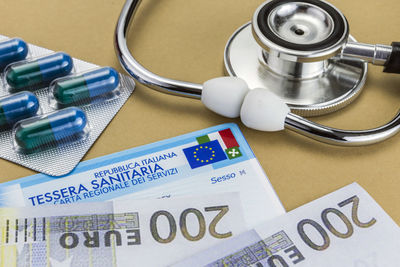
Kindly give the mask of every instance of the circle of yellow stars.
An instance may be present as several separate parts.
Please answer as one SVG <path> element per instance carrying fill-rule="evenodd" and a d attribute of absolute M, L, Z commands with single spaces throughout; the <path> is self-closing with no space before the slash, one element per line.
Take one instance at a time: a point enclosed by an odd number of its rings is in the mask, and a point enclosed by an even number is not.
<path fill-rule="evenodd" d="M 209 159 L 199 159 L 197 155 L 197 151 L 198 151 L 203 148 L 203 146 L 199 146 L 201 147 L 197 148 L 196 149 L 193 153 L 194 155 L 194 159 L 195 157 L 196 161 L 198 161 L 202 163 L 206 162 L 207 163 L 213 160 L 215 156 L 215 151 L 211 148 L 207 146 L 205 146 L 204 145 L 204 149 L 206 149 L 210 151 L 211 151 L 212 155 Z"/>

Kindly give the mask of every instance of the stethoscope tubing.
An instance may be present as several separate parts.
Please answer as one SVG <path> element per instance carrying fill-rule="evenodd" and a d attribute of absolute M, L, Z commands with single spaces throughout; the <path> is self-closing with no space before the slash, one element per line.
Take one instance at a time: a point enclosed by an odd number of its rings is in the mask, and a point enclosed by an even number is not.
<path fill-rule="evenodd" d="M 139 63 L 135 59 L 131 54 L 127 46 L 127 36 L 131 22 L 142 0 L 127 0 L 121 12 L 115 31 L 115 48 L 117 56 L 122 66 L 125 70 L 128 73 L 139 82 L 151 88 L 164 93 L 186 97 L 198 99 L 201 97 L 202 85 L 198 84 L 166 78 L 158 75 L 148 70 Z"/>
<path fill-rule="evenodd" d="M 337 129 L 321 125 L 305 119 L 292 113 L 289 113 L 285 121 L 285 128 L 296 132 L 302 135 L 321 142 L 328 144 L 342 146 L 362 146 L 369 145 L 381 142 L 397 134 L 400 130 L 400 112 L 390 121 L 383 126 L 367 130 L 345 130 Z"/>

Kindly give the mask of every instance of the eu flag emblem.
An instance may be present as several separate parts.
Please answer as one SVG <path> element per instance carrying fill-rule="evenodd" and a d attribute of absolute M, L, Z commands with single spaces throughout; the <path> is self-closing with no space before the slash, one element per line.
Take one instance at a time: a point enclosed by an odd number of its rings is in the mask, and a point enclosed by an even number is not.
<path fill-rule="evenodd" d="M 192 169 L 196 168 L 217 162 L 227 159 L 226 155 L 218 141 L 219 140 L 214 140 L 209 142 L 183 149 L 183 151 Z"/>

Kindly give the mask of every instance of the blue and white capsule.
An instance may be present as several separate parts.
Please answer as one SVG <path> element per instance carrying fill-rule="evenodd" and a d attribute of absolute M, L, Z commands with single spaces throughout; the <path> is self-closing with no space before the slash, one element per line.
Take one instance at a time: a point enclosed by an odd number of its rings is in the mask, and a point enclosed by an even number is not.
<path fill-rule="evenodd" d="M 12 126 L 17 122 L 21 120 L 35 116 L 38 112 L 40 107 L 39 102 L 37 98 L 33 93 L 27 92 L 22 92 L 1 98 L 0 99 L 0 129 L 4 128 L 8 128 Z"/>
<path fill-rule="evenodd" d="M 117 71 L 110 67 L 106 67 L 95 70 L 77 76 L 56 80 L 52 88 L 53 95 L 56 101 L 61 104 L 64 105 L 80 104 L 86 102 L 94 102 L 99 98 L 97 97 L 108 95 L 118 88 L 119 84 L 119 76 Z"/>
<path fill-rule="evenodd" d="M 30 119 L 22 121 L 17 125 L 14 131 L 17 146 L 24 151 L 29 152 L 55 147 L 68 143 L 84 139 L 88 131 L 88 124 L 86 115 L 84 111 L 75 107 L 69 107 L 36 119 Z"/>
<path fill-rule="evenodd" d="M 36 87 L 35 89 L 42 85 L 47 85 L 54 79 L 68 75 L 73 70 L 73 60 L 68 54 L 61 52 L 56 53 L 30 61 L 12 64 L 7 67 L 5 75 L 7 84 L 14 89 L 18 90 L 30 87 Z"/>
<path fill-rule="evenodd" d="M 0 70 L 3 70 L 8 64 L 19 61 L 23 60 L 27 57 L 28 53 L 28 45 L 23 40 L 18 38 L 14 38 L 0 43 Z"/>

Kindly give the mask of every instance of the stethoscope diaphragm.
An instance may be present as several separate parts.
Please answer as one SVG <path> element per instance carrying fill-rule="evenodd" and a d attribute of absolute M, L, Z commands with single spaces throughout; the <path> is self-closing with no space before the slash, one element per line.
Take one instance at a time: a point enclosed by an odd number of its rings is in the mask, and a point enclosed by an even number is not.
<path fill-rule="evenodd" d="M 228 42 L 225 51 L 225 67 L 228 74 L 244 79 L 248 83 L 250 88 L 266 88 L 280 97 L 285 101 L 294 113 L 305 116 L 316 116 L 332 112 L 344 107 L 353 101 L 360 93 L 365 82 L 368 68 L 368 64 L 362 60 L 336 57 L 348 41 L 356 41 L 349 34 L 348 22 L 342 13 L 330 4 L 317 0 L 292 1 L 288 0 L 274 0 L 263 3 L 255 12 L 252 22 L 241 27 L 234 33 Z"/>

